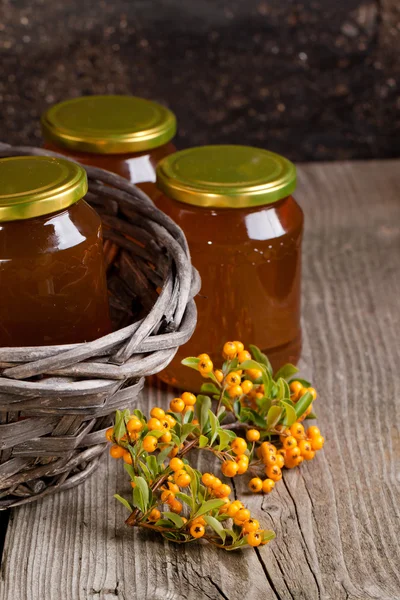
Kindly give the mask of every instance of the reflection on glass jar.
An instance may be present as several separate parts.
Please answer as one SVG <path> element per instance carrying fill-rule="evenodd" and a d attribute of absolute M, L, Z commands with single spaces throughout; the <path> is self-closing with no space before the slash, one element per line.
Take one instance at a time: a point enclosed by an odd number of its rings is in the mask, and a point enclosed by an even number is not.
<path fill-rule="evenodd" d="M 176 119 L 173 113 L 161 105 L 145 99 L 131 96 L 110 96 L 86 96 L 65 101 L 50 107 L 42 116 L 41 123 L 46 148 L 66 155 L 88 165 L 95 166 L 114 172 L 140 187 L 152 198 L 158 193 L 155 183 L 156 178 L 155 167 L 161 159 L 176 151 L 171 141 L 176 132 Z"/>
<path fill-rule="evenodd" d="M 2 300 L 0 304 L 0 347 L 46 345 L 75 343 L 93 340 L 111 331 L 103 254 L 101 221 L 96 212 L 82 199 L 87 192 L 87 178 L 83 168 L 67 160 L 44 157 L 19 157 L 0 160 L 0 284 L 2 292 Z"/>
<path fill-rule="evenodd" d="M 256 344 L 268 355 L 275 369 L 287 362 L 297 362 L 301 348 L 300 310 L 301 246 L 303 226 L 303 213 L 291 195 L 296 185 L 295 167 L 289 161 L 278 155 L 263 150 L 238 146 L 209 146 L 179 152 L 161 162 L 158 168 L 158 184 L 163 193 L 156 204 L 181 226 L 187 237 L 193 263 L 198 269 L 202 278 L 202 289 L 196 300 L 198 311 L 198 324 L 192 339 L 179 350 L 176 358 L 161 376 L 165 381 L 186 389 L 198 389 L 202 379 L 196 372 L 180 364 L 182 358 L 206 352 L 216 364 L 220 364 L 222 344 L 228 340 L 241 340 L 245 345 Z"/>

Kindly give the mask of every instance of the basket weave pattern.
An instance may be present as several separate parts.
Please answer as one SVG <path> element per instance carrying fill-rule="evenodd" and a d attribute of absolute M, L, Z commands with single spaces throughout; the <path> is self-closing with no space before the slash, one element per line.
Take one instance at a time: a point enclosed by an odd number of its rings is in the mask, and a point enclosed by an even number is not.
<path fill-rule="evenodd" d="M 88 174 L 89 188 L 86 200 L 94 206 L 103 220 L 104 244 L 111 312 L 115 328 L 114 332 L 92 342 L 65 346 L 0 348 L 0 510 L 35 500 L 45 495 L 70 488 L 86 479 L 96 467 L 105 448 L 105 431 L 111 424 L 114 410 L 132 405 L 143 386 L 145 376 L 159 372 L 169 364 L 179 347 L 190 338 L 196 324 L 196 310 L 193 298 L 199 291 L 200 281 L 197 271 L 192 267 L 186 240 L 181 229 L 168 217 L 156 208 L 146 194 L 123 178 L 98 168 L 83 166 Z M 0 142 L 0 157 L 24 155 L 59 155 L 42 149 L 10 146 Z"/>

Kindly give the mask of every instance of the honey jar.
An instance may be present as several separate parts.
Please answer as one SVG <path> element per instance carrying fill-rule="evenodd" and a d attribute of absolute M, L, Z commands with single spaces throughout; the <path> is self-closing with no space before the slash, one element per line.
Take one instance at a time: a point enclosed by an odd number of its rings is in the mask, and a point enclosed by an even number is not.
<path fill-rule="evenodd" d="M 83 200 L 88 188 L 86 173 L 82 167 L 68 160 L 45 157 L 22 156 L 0 159 L 0 284 L 2 295 L 0 306 L 0 347 L 7 347 L 69 344 L 93 340 L 111 331 L 103 254 L 101 221 L 96 212 Z"/>
<path fill-rule="evenodd" d="M 46 148 L 73 158 L 84 164 L 99 167 L 115 173 L 138 185 L 152 198 L 157 192 L 155 167 L 160 160 L 174 152 L 175 148 L 171 142 L 176 132 L 176 119 L 174 114 L 162 105 L 139 97 L 116 95 L 106 96 L 85 96 L 64 101 L 49 108 L 43 115 L 41 120 L 42 130 Z"/>
<path fill-rule="evenodd" d="M 200 374 L 180 364 L 184 357 L 208 353 L 215 364 L 221 364 L 221 350 L 226 340 L 241 340 L 245 345 L 254 344 L 268 355 L 275 370 L 286 362 L 297 363 L 301 349 L 300 300 L 301 266 L 301 247 L 303 228 L 303 212 L 293 197 L 296 184 L 296 170 L 291 162 L 278 154 L 257 148 L 219 145 L 199 147 L 181 151 L 163 159 L 157 167 L 157 183 L 163 194 L 156 201 L 157 206 L 181 226 L 186 235 L 194 266 L 199 270 L 202 280 L 202 288 L 196 300 L 198 312 L 198 324 L 191 340 L 178 350 L 177 356 L 160 377 L 172 385 L 191 390 L 197 390 L 201 384 Z"/>

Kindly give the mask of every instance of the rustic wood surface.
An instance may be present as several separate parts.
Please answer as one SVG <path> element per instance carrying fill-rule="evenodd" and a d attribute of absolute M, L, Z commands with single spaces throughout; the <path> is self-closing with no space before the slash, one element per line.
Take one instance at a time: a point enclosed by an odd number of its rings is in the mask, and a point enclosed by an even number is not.
<path fill-rule="evenodd" d="M 316 408 L 327 445 L 314 461 L 287 473 L 269 497 L 251 496 L 246 493 L 246 477 L 235 480 L 236 491 L 266 527 L 274 528 L 278 536 L 272 543 L 259 549 L 228 553 L 200 544 L 176 546 L 124 526 L 125 509 L 112 498 L 114 492 L 128 489 L 122 467 L 103 457 L 100 469 L 81 486 L 12 512 L 2 562 L 0 600 L 56 599 L 71 600 L 178 600 L 183 599 L 320 600 L 400 600 L 400 527 L 399 460 L 400 456 L 399 415 L 400 228 L 400 161 L 301 165 L 298 197 L 306 213 L 307 230 L 304 252 L 304 322 L 305 344 L 303 358 L 320 393 Z M 145 389 L 142 405 L 166 404 L 169 394 L 160 386 Z"/>

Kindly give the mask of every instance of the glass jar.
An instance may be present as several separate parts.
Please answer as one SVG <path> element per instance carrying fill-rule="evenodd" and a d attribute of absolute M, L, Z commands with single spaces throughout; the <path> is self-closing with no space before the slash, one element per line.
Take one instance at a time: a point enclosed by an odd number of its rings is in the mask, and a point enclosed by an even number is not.
<path fill-rule="evenodd" d="M 64 154 L 85 164 L 105 169 L 124 177 L 141 188 L 152 198 L 159 193 L 155 184 L 156 177 L 155 168 L 161 159 L 175 152 L 175 147 L 170 143 L 176 132 L 176 118 L 172 112 L 158 103 L 132 96 L 108 95 L 110 96 L 86 96 L 65 101 L 52 106 L 42 115 L 41 124 L 46 148 Z"/>
<path fill-rule="evenodd" d="M 207 146 L 178 152 L 162 161 L 157 168 L 157 184 L 163 192 L 155 204 L 181 226 L 186 235 L 194 265 L 199 270 L 202 280 L 202 288 L 196 300 L 198 311 L 198 325 L 190 341 L 179 349 L 175 359 L 160 376 L 164 381 L 184 389 L 197 390 L 202 383 L 198 373 L 179 364 L 184 357 L 208 353 L 215 364 L 220 365 L 222 361 L 221 350 L 226 340 L 240 340 L 246 345 L 255 344 L 268 355 L 275 369 L 287 362 L 297 363 L 301 349 L 300 309 L 301 247 L 303 227 L 303 212 L 292 196 L 296 183 L 296 173 L 294 165 L 282 156 L 264 150 L 242 146 Z"/>
<path fill-rule="evenodd" d="M 0 159 L 0 285 L 2 292 L 0 307 L 0 347 L 6 347 L 68 344 L 93 340 L 111 331 L 106 280 L 103 257 L 101 221 L 96 212 L 82 199 L 87 191 L 87 179 L 85 170 L 75 163 L 64 159 L 26 156 Z"/>

